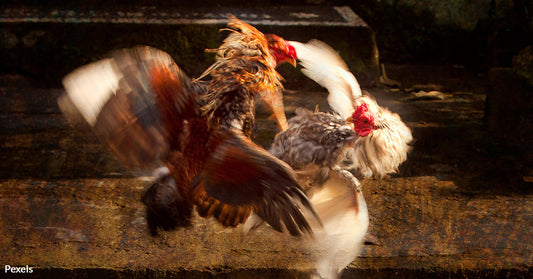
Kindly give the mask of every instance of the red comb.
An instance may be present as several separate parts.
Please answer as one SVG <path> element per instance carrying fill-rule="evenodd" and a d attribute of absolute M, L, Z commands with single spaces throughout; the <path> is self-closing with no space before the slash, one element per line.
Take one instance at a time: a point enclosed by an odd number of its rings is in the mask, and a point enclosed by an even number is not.
<path fill-rule="evenodd" d="M 368 106 L 366 103 L 359 104 L 356 108 L 355 112 L 353 114 L 353 118 L 357 119 L 358 118 L 359 118 L 365 113 L 369 111 Z"/>
<path fill-rule="evenodd" d="M 297 58 L 297 54 L 295 48 L 291 45 L 288 43 L 287 42 L 288 53 L 289 57 L 295 59 Z"/>
<path fill-rule="evenodd" d="M 365 102 L 356 107 L 356 109 L 352 115 L 352 120 L 354 124 L 354 130 L 362 137 L 366 136 L 372 132 L 375 127 L 373 114 L 369 111 L 368 106 Z"/>

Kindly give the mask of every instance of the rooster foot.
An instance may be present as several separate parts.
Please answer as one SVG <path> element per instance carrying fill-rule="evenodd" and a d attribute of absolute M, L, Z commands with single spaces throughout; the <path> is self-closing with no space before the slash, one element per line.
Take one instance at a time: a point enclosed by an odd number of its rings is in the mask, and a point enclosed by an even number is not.
<path fill-rule="evenodd" d="M 360 192 L 362 191 L 360 182 L 359 181 L 352 173 L 344 169 L 343 170 L 340 166 L 336 166 L 331 169 L 336 172 L 349 181 L 350 185 L 356 192 Z"/>

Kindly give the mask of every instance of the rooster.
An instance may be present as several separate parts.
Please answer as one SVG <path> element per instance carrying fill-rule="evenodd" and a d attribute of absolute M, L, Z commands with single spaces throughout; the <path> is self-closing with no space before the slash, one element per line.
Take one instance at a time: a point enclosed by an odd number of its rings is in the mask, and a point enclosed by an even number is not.
<path fill-rule="evenodd" d="M 382 177 L 387 174 L 397 172 L 400 165 L 407 159 L 407 155 L 410 150 L 410 144 L 413 138 L 410 130 L 401 119 L 399 115 L 379 105 L 373 97 L 368 95 L 363 95 L 355 76 L 350 72 L 346 64 L 336 51 L 324 42 L 317 40 L 312 40 L 305 44 L 291 40 L 290 44 L 294 47 L 304 74 L 328 90 L 328 103 L 333 110 L 353 126 L 359 136 L 347 154 L 349 158 L 354 161 L 349 166 L 356 169 L 365 177 Z"/>
<path fill-rule="evenodd" d="M 324 278 L 338 278 L 343 270 L 357 255 L 369 224 L 368 212 L 359 181 L 349 170 L 353 168 L 358 170 L 366 177 L 376 176 L 381 177 L 388 173 L 395 172 L 400 164 L 406 160 L 412 138 L 410 130 L 401 120 L 398 115 L 381 106 L 370 96 L 364 96 L 356 79 L 340 56 L 329 45 L 317 40 L 313 40 L 308 43 L 288 42 L 294 47 L 304 74 L 328 90 L 328 103 L 335 113 L 313 112 L 302 108 L 296 109 L 296 115 L 288 121 L 289 128 L 277 134 L 269 152 L 288 163 L 298 174 L 299 182 L 306 191 L 323 223 L 323 229 L 318 232 L 316 239 L 307 244 L 316 249 L 316 268 L 315 277 Z"/>
<path fill-rule="evenodd" d="M 368 228 L 368 212 L 359 181 L 351 172 L 342 168 L 341 164 L 345 156 L 359 136 L 350 123 L 336 114 L 310 111 L 302 108 L 298 108 L 295 116 L 288 121 L 289 128 L 277 134 L 269 152 L 287 163 L 297 171 L 299 184 L 304 188 L 322 222 L 322 228 L 317 230 L 315 239 L 305 242 L 315 252 L 316 270 L 314 274 L 316 278 L 337 278 L 341 272 L 358 254 L 362 240 Z"/>
<path fill-rule="evenodd" d="M 194 207 L 201 217 L 214 216 L 222 225 L 235 227 L 245 222 L 252 212 L 279 231 L 286 231 L 295 236 L 314 234 L 308 221 L 320 222 L 308 199 L 302 191 L 291 168 L 286 164 L 252 142 L 249 137 L 254 124 L 255 98 L 260 97 L 270 104 L 281 129 L 285 129 L 287 125 L 281 100 L 282 78 L 274 68 L 285 61 L 295 65 L 294 47 L 280 37 L 270 34 L 264 35 L 253 27 L 232 16 L 228 25 L 230 33 L 218 49 L 209 50 L 216 53 L 216 60 L 199 78 L 192 80 L 178 67 L 167 53 L 150 47 L 138 47 L 114 52 L 110 57 L 79 68 L 65 77 L 63 81 L 67 94 L 61 101 L 79 111 L 101 140 L 108 145 L 119 161 L 131 170 L 142 173 L 154 173 L 155 181 L 143 196 L 150 231 L 154 236 L 161 230 L 167 230 L 190 225 Z"/>

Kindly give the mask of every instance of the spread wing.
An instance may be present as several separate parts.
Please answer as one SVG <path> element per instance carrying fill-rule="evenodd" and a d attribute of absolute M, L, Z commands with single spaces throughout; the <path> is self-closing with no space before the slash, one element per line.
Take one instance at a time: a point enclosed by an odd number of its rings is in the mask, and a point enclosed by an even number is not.
<path fill-rule="evenodd" d="M 278 231 L 287 231 L 292 235 L 312 234 L 312 230 L 304 214 L 305 210 L 311 212 L 314 219 L 320 224 L 319 219 L 306 196 L 301 190 L 292 171 L 288 165 L 273 156 L 244 137 L 230 133 L 216 135 L 220 142 L 214 151 L 204 170 L 197 179 L 197 183 L 192 190 L 192 194 L 196 201 L 200 215 L 207 217 L 213 215 L 224 225 L 235 226 L 244 222 L 252 211 Z"/>
<path fill-rule="evenodd" d="M 109 146 L 119 160 L 128 168 L 143 172 L 152 171 L 168 159 L 169 150 L 181 152 L 188 150 L 186 144 L 195 144 L 190 140 L 191 126 L 194 121 L 202 120 L 199 105 L 199 95 L 205 93 L 201 84 L 192 82 L 176 65 L 167 53 L 148 47 L 138 47 L 116 52 L 109 58 L 98 61 L 83 67 L 66 76 L 63 82 L 67 93 L 63 99 L 72 111 L 77 111 L 96 133 L 99 138 Z M 210 132 L 201 138 L 208 143 L 195 146 L 209 155 L 205 164 L 198 158 L 201 170 L 198 174 L 184 162 L 183 173 L 173 174 L 174 178 L 182 174 L 188 179 L 175 181 L 171 178 L 155 183 L 143 198 L 148 207 L 148 217 L 154 217 L 149 223 L 152 234 L 159 228 L 170 229 L 187 222 L 191 203 L 195 203 L 201 216 L 215 216 L 223 225 L 234 226 L 245 221 L 252 211 L 279 231 L 288 230 L 292 235 L 312 234 L 312 230 L 303 212 L 312 212 L 316 219 L 320 222 L 306 196 L 302 193 L 290 167 L 241 135 L 237 135 L 227 130 L 221 129 L 214 134 Z M 183 187 L 187 187 L 186 196 L 177 196 Z M 197 175 L 191 186 L 188 180 L 189 176 Z M 166 221 L 166 217 L 182 219 Z"/>
<path fill-rule="evenodd" d="M 305 44 L 293 41 L 289 42 L 295 49 L 302 68 L 302 73 L 322 86 L 327 89 L 329 93 L 328 100 L 330 106 L 345 119 L 349 117 L 354 112 L 354 100 L 362 95 L 359 84 L 343 60 L 336 51 L 324 42 L 317 40 L 312 40 Z"/>
<path fill-rule="evenodd" d="M 183 120 L 198 114 L 198 107 L 196 103 L 198 87 L 192 84 L 190 79 L 182 72 L 167 53 L 150 47 L 137 47 L 114 52 L 110 57 L 82 67 L 67 75 L 62 81 L 67 93 L 59 100 L 64 112 L 71 111 L 78 111 L 101 140 L 109 146 L 119 160 L 127 167 L 133 170 L 150 171 L 161 165 L 161 160 L 166 156 L 169 149 L 179 147 L 179 135 L 183 129 Z M 67 117 L 73 118 L 72 114 L 66 113 Z"/>

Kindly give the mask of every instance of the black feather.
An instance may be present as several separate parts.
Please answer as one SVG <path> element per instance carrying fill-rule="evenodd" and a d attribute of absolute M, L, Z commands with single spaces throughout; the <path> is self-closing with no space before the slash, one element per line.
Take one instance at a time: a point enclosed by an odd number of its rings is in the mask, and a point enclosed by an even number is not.
<path fill-rule="evenodd" d="M 142 202 L 146 205 L 146 217 L 150 233 L 155 236 L 158 232 L 158 229 L 169 230 L 179 227 L 191 226 L 192 205 L 187 201 L 182 198 L 173 179 L 169 175 L 163 179 L 154 183 L 145 193 L 142 198 Z"/>

